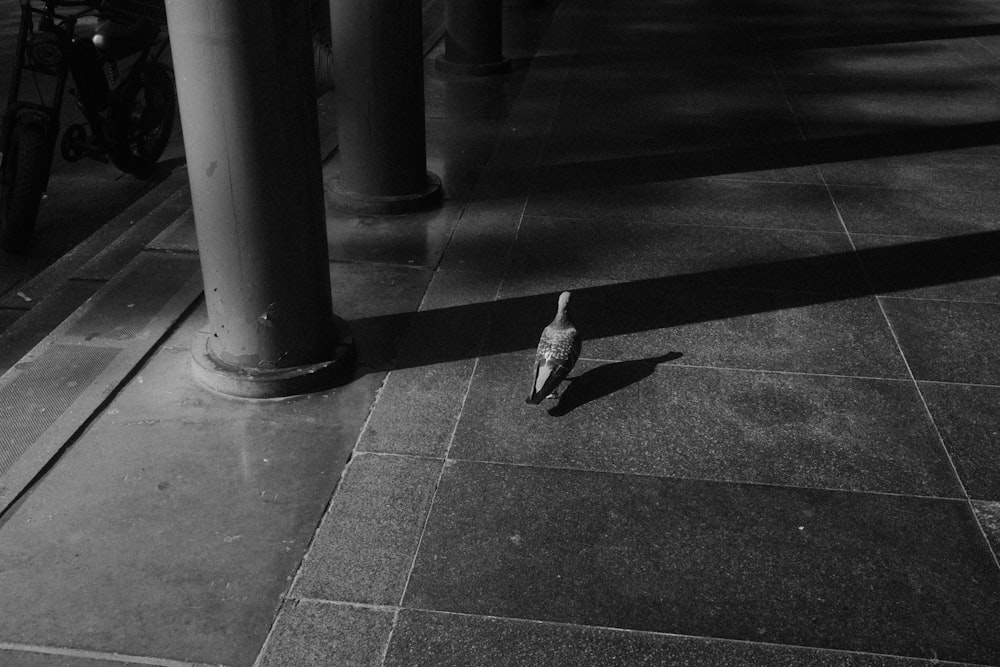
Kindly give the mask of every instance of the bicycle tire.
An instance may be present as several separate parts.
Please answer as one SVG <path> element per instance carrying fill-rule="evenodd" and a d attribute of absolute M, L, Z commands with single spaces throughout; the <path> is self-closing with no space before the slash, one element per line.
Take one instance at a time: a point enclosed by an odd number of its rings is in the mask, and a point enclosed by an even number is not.
<path fill-rule="evenodd" d="M 45 128 L 39 123 L 16 120 L 12 129 L 8 155 L 4 155 L 0 191 L 0 246 L 11 252 L 21 251 L 27 246 L 33 233 L 40 203 L 46 187 L 48 166 L 45 156 L 49 148 Z"/>
<path fill-rule="evenodd" d="M 124 172 L 140 176 L 147 174 L 152 170 L 165 149 L 171 134 L 176 114 L 176 95 L 173 83 L 164 66 L 158 63 L 151 63 L 145 66 L 115 91 L 108 118 L 110 137 L 108 154 L 113 163 Z"/>

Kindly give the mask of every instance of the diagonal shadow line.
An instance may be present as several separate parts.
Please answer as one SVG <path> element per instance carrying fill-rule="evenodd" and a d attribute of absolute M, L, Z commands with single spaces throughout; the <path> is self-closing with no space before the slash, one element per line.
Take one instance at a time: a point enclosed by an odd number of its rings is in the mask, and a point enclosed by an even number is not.
<path fill-rule="evenodd" d="M 574 317 L 589 340 L 827 303 L 878 294 L 885 294 L 1000 275 L 1000 230 L 768 263 L 574 289 Z M 416 312 L 405 316 L 391 315 L 356 320 L 351 324 L 359 331 L 396 331 L 406 326 L 404 343 L 395 363 L 384 368 L 410 368 L 489 355 L 534 349 L 540 329 L 552 318 L 557 291 L 547 293 Z M 795 291 L 802 279 L 839 262 L 853 262 L 861 259 L 871 279 L 840 282 L 829 290 Z M 762 275 L 768 285 L 788 285 L 788 289 L 760 288 Z"/>
<path fill-rule="evenodd" d="M 607 187 L 686 178 L 784 168 L 975 147 L 995 144 L 1000 132 L 1000 120 L 976 123 L 889 131 L 860 135 L 831 137 L 804 141 L 796 140 L 783 143 L 633 156 L 564 164 L 544 164 L 532 172 L 529 178 L 513 176 L 512 181 L 522 181 L 536 191 L 584 189 L 595 186 Z"/>

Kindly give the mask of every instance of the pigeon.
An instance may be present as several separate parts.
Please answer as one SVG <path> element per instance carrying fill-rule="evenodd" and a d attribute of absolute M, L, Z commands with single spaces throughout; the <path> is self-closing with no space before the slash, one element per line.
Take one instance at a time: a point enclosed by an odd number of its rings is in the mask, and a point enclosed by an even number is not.
<path fill-rule="evenodd" d="M 571 292 L 562 292 L 559 297 L 557 313 L 552 322 L 544 328 L 539 341 L 535 357 L 533 387 L 525 403 L 538 404 L 546 398 L 558 398 L 556 391 L 558 386 L 567 376 L 572 369 L 581 352 L 581 336 L 569 318 L 568 309 Z"/>

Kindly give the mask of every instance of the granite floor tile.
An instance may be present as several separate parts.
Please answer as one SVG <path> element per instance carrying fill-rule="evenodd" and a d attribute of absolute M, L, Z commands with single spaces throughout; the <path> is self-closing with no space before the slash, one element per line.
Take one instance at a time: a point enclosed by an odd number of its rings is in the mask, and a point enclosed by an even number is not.
<path fill-rule="evenodd" d="M 971 498 L 994 501 L 1000 501 L 1000 421 L 1000 387 L 930 383 L 920 383 L 920 389 L 967 492 Z"/>
<path fill-rule="evenodd" d="M 916 189 L 899 189 L 832 186 L 830 190 L 847 228 L 851 233 L 881 235 L 896 235 L 938 238 L 998 230 L 1000 225 L 995 212 L 1000 206 L 1000 193 L 922 188 Z"/>
<path fill-rule="evenodd" d="M 514 279 L 536 275 L 607 279 L 617 281 L 680 276 L 705 285 L 712 285 L 857 294 L 864 291 L 865 281 L 846 234 L 678 225 L 659 223 L 531 217 L 526 216 L 521 226 L 511 262 L 510 274 Z"/>
<path fill-rule="evenodd" d="M 855 651 L 902 656 L 990 663 L 1000 654 L 1000 574 L 967 502 L 734 484 L 455 462 L 446 466 L 403 604 L 410 608 Z"/>
<path fill-rule="evenodd" d="M 547 143 L 544 159 L 546 163 L 559 164 L 666 153 L 751 146 L 756 147 L 799 139 L 799 132 L 783 95 L 742 96 L 695 93 L 675 96 L 651 94 L 632 99 L 626 108 L 621 99 L 610 90 L 602 92 L 602 98 L 594 99 L 590 96 L 566 97 L 564 108 L 573 110 L 572 115 L 558 115 Z M 586 114 L 575 115 L 582 109 L 587 109 Z"/>
<path fill-rule="evenodd" d="M 909 299 L 886 298 L 881 301 L 915 378 L 922 380 L 1000 385 L 1000 357 L 994 344 L 1000 334 L 1000 305 Z"/>
<path fill-rule="evenodd" d="M 353 332 L 358 353 L 359 365 L 363 372 L 371 370 L 387 370 L 398 353 L 398 344 L 411 319 L 412 313 L 417 310 L 433 275 L 432 271 L 423 267 L 396 266 L 381 264 L 335 262 L 330 265 L 334 313 L 347 321 Z M 376 293 L 378 298 L 371 298 Z"/>
<path fill-rule="evenodd" d="M 602 220 L 614 229 L 619 221 L 742 228 L 781 229 L 842 233 L 843 228 L 825 188 L 821 186 L 718 179 L 692 179 L 621 187 L 560 192 L 542 192 L 532 196 L 525 211 L 528 216 Z"/>
<path fill-rule="evenodd" d="M 688 667 L 894 667 L 930 667 L 941 662 L 760 643 L 724 641 L 705 638 L 560 625 L 499 618 L 403 610 L 391 641 L 385 667 L 534 667 L 541 664 L 550 667 L 605 667 L 609 665 L 635 666 L 674 665 Z"/>
<path fill-rule="evenodd" d="M 387 377 L 358 446 L 360 450 L 443 457 L 450 442 L 489 322 L 487 317 L 466 316 L 466 308 L 475 309 L 492 301 L 499 280 L 494 276 L 460 271 L 437 271 L 419 311 L 413 317 L 394 368 Z"/>
<path fill-rule="evenodd" d="M 990 231 L 934 239 L 900 236 L 853 235 L 852 240 L 871 281 L 872 290 L 876 293 L 890 296 L 989 303 L 1000 303 L 1000 231 Z"/>
<path fill-rule="evenodd" d="M 585 360 L 578 364 L 559 400 L 537 407 L 523 403 L 530 380 L 531 357 L 504 355 L 480 360 L 449 454 L 450 458 L 703 479 L 924 495 L 962 497 L 961 489 L 913 384 L 909 382 L 699 369 L 669 365 L 670 357 L 605 363 Z"/>
<path fill-rule="evenodd" d="M 681 280 L 661 279 L 614 283 L 563 279 L 536 275 L 522 281 L 505 279 L 502 297 L 493 307 L 492 324 L 484 354 L 534 350 L 540 330 L 552 319 L 559 290 L 574 290 L 573 318 L 584 337 L 584 354 L 590 358 L 617 361 L 656 357 L 679 351 L 688 365 L 892 378 L 906 377 L 906 370 L 881 310 L 873 297 L 831 300 L 828 295 L 776 291 L 702 288 Z"/>
<path fill-rule="evenodd" d="M 842 136 L 864 137 L 892 131 L 930 129 L 935 131 L 952 126 L 987 124 L 997 121 L 997 108 L 1000 103 L 1000 92 L 987 82 L 978 81 L 958 90 L 922 91 L 882 89 L 877 91 L 816 93 L 790 93 L 789 98 L 803 132 L 808 140 Z"/>
<path fill-rule="evenodd" d="M 267 646 L 261 657 L 260 667 L 379 667 L 393 621 L 393 611 L 301 601 L 289 601 L 279 615 Z"/>
<path fill-rule="evenodd" d="M 514 243 L 525 205 L 525 196 L 494 199 L 484 199 L 471 202 L 465 208 L 440 265 L 440 269 L 468 271 L 498 275 L 506 269 L 511 248 Z"/>
<path fill-rule="evenodd" d="M 798 81 L 805 80 L 815 85 L 817 79 L 830 81 L 831 88 L 838 88 L 841 83 L 881 79 L 883 86 L 891 87 L 901 82 L 927 83 L 930 79 L 953 80 L 962 75 L 974 76 L 967 61 L 950 46 L 950 40 L 932 40 L 889 43 L 875 43 L 835 48 L 788 51 L 774 54 L 775 67 L 785 86 L 792 90 Z"/>
<path fill-rule="evenodd" d="M 442 466 L 441 460 L 365 454 L 355 456 L 347 470 L 314 541 L 292 591 L 294 597 L 396 606 L 401 598 L 426 515 Z"/>
<path fill-rule="evenodd" d="M 395 369 L 388 376 L 357 447 L 359 451 L 391 453 L 443 458 L 447 452 L 476 362 L 474 358 L 434 364 L 423 364 Z"/>
<path fill-rule="evenodd" d="M 889 188 L 926 189 L 946 189 L 991 192 L 1000 192 L 1000 157 L 948 150 L 939 150 L 931 152 L 915 152 L 920 145 L 914 141 L 907 154 L 882 156 L 877 153 L 869 153 L 866 159 L 851 159 L 843 161 L 833 161 L 819 165 L 825 179 L 830 185 L 862 185 Z"/>
<path fill-rule="evenodd" d="M 1000 560 L 1000 502 L 990 502 L 974 501 L 972 504 L 974 510 L 995 555 Z"/>

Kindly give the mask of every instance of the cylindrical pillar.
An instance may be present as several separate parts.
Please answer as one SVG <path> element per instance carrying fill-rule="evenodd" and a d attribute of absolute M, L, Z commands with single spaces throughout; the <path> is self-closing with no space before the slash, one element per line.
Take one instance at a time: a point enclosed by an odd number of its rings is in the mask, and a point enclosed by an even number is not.
<path fill-rule="evenodd" d="M 510 70 L 510 61 L 504 58 L 502 52 L 503 0 L 447 0 L 445 8 L 445 53 L 438 58 L 436 63 L 439 70 L 451 73 L 470 75 L 487 75 Z"/>
<path fill-rule="evenodd" d="M 334 204 L 355 213 L 376 215 L 409 212 L 437 204 L 441 197 L 440 180 L 426 170 L 422 36 L 422 0 L 330 0 L 334 67 L 337 90 L 337 114 L 341 171 L 329 193 Z"/>
<path fill-rule="evenodd" d="M 258 398 L 295 394 L 327 387 L 349 373 L 353 348 L 348 331 L 332 310 L 317 119 L 307 4 L 282 0 L 166 0 L 166 6 L 210 330 L 196 337 L 193 350 L 195 375 L 212 388 L 228 394 Z"/>

